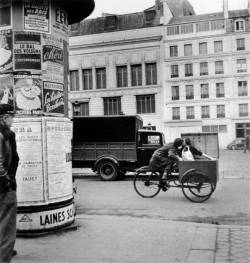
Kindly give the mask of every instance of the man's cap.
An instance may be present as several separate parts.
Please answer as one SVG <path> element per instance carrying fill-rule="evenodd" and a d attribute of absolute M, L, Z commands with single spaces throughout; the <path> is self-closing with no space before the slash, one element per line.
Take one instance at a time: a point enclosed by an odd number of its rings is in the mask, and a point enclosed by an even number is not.
<path fill-rule="evenodd" d="M 0 104 L 0 115 L 7 114 L 14 114 L 14 109 L 12 105 L 8 104 Z"/>
<path fill-rule="evenodd" d="M 177 148 L 180 146 L 182 146 L 183 142 L 184 141 L 180 138 L 176 138 L 174 141 L 174 147 Z"/>

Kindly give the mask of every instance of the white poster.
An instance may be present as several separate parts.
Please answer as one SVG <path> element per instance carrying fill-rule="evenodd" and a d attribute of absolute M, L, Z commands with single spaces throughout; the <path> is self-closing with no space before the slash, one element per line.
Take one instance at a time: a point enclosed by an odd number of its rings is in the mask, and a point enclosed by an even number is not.
<path fill-rule="evenodd" d="M 47 162 L 48 184 L 48 188 L 49 200 L 63 197 L 72 196 L 72 173 L 71 150 L 72 128 L 72 123 L 69 121 L 61 122 L 57 121 L 47 121 L 46 124 L 47 143 L 46 141 L 47 149 Z"/>
<path fill-rule="evenodd" d="M 17 181 L 17 194 L 19 203 L 27 203 L 40 202 L 38 201 L 44 202 L 45 199 L 44 194 L 44 181 L 43 160 L 42 137 L 42 126 L 40 121 L 35 122 L 29 121 L 23 121 L 23 119 L 18 122 L 18 120 L 14 122 L 13 129 L 16 133 L 17 149 L 20 159 L 16 177 Z"/>
<path fill-rule="evenodd" d="M 50 30 L 50 15 L 49 0 L 24 0 L 24 29 L 27 30 L 32 30 L 40 32 L 49 32 Z"/>

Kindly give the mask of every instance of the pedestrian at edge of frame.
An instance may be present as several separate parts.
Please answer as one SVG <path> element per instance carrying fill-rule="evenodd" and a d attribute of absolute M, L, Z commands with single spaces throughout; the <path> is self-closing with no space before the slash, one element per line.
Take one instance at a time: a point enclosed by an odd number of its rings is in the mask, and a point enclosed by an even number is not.
<path fill-rule="evenodd" d="M 247 149 L 250 153 L 250 138 L 248 137 L 250 137 L 248 134 L 245 139 L 244 152 L 245 154 L 247 151 Z"/>
<path fill-rule="evenodd" d="M 16 148 L 16 144 L 15 133 L 10 129 L 12 125 L 13 121 L 14 114 L 12 105 L 6 104 L 0 104 L 0 263 L 7 263 L 11 262 L 12 257 L 17 253 L 14 249 L 16 237 L 16 221 L 17 205 L 16 190 L 17 186 L 15 177 L 18 165 L 19 159 Z"/>

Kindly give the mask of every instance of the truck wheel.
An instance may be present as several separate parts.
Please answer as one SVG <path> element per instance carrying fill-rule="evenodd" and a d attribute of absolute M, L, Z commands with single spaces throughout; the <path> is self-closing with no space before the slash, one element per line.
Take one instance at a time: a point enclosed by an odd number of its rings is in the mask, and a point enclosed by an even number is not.
<path fill-rule="evenodd" d="M 107 181 L 112 181 L 117 179 L 118 173 L 118 168 L 116 164 L 110 161 L 104 161 L 99 164 L 97 169 L 98 173 L 98 174 L 102 180 Z"/>

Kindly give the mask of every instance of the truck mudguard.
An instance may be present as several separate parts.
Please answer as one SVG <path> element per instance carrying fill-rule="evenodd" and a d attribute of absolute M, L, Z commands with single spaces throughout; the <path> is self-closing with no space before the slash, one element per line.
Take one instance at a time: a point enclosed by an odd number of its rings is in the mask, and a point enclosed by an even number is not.
<path fill-rule="evenodd" d="M 118 161 L 115 157 L 109 156 L 102 156 L 98 158 L 95 163 L 93 169 L 93 171 L 96 171 L 99 163 L 103 161 L 107 161 L 108 160 L 116 164 L 118 167 L 119 169 L 119 165 L 120 166 Z"/>

